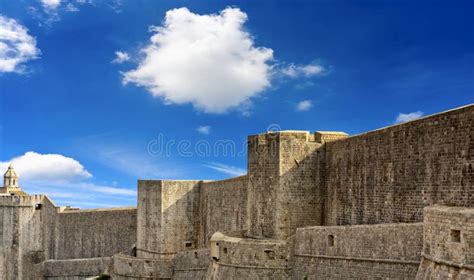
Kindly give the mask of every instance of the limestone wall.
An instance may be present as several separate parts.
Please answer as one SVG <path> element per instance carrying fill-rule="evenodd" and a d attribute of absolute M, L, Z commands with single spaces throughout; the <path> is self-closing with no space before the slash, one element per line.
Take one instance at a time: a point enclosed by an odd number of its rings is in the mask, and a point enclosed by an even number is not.
<path fill-rule="evenodd" d="M 208 279 L 290 279 L 290 273 L 291 269 L 290 262 L 291 253 L 288 244 L 284 241 L 278 240 L 260 239 L 248 239 L 226 236 L 224 239 L 218 242 L 219 252 L 219 259 L 213 261 L 207 275 Z"/>
<path fill-rule="evenodd" d="M 0 207 L 0 230 L 1 242 L 0 267 L 1 279 L 15 279 L 20 273 L 20 243 L 20 221 L 19 217 L 20 215 L 18 207 L 14 207 L 14 205 L 18 205 L 21 207 L 31 208 L 27 205 L 20 205 L 20 197 L 4 196 L 0 196 L 0 203 L 2 207 Z"/>
<path fill-rule="evenodd" d="M 137 212 L 135 208 L 111 208 L 107 209 L 64 211 L 58 214 L 57 221 L 56 235 L 55 258 L 59 260 L 69 259 L 109 257 L 116 253 L 127 250 L 131 250 L 136 241 Z"/>
<path fill-rule="evenodd" d="M 424 227 L 423 260 L 417 275 L 417 279 L 474 279 L 474 208 L 469 208 L 440 206 L 425 207 L 424 214 Z"/>
<path fill-rule="evenodd" d="M 205 279 L 207 270 L 208 270 L 211 258 L 210 259 L 209 248 L 203 249 L 195 250 L 179 252 L 173 261 L 173 280 L 190 280 Z"/>
<path fill-rule="evenodd" d="M 248 216 L 247 227 L 249 236 L 275 237 L 277 233 L 276 224 L 275 205 L 279 181 L 279 149 L 278 134 L 274 133 L 267 133 L 248 137 L 248 180 L 249 178 L 247 209 Z"/>
<path fill-rule="evenodd" d="M 143 258 L 171 258 L 177 251 L 190 250 L 196 248 L 199 228 L 199 181 L 140 180 L 138 187 L 138 222 L 137 245 L 137 256 Z"/>
<path fill-rule="evenodd" d="M 109 275 L 112 271 L 112 258 L 108 257 L 103 258 L 76 259 L 70 260 L 47 260 L 40 264 L 38 268 L 42 279 L 55 280 L 66 280 L 85 279 L 83 278 L 104 275 Z"/>
<path fill-rule="evenodd" d="M 280 142 L 279 157 L 279 187 L 277 191 L 275 207 L 276 215 L 276 227 L 278 232 L 275 237 L 285 239 L 294 234 L 297 228 L 308 226 L 321 225 L 322 221 L 324 197 L 324 179 L 323 175 L 324 167 L 324 154 L 317 149 L 322 145 L 314 141 L 313 136 L 306 132 L 281 132 L 279 138 Z"/>
<path fill-rule="evenodd" d="M 172 279 L 172 260 L 166 259 L 155 259 L 139 258 L 131 256 L 126 254 L 121 253 L 115 255 L 113 259 L 113 265 L 114 269 L 113 278 L 118 280 L 127 279 Z"/>
<path fill-rule="evenodd" d="M 33 196 L 0 196 L 0 235 L 1 239 L 0 248 L 0 279 L 30 279 L 33 272 L 31 268 L 34 263 L 43 261 L 46 257 L 45 253 L 49 253 L 48 249 L 44 250 L 43 248 L 49 246 L 51 240 L 48 234 L 52 232 L 44 227 L 43 220 L 49 222 L 48 211 L 47 207 L 55 207 L 51 204 L 46 204 L 46 207 L 37 208 L 36 205 L 42 205 L 46 197 L 39 195 Z"/>
<path fill-rule="evenodd" d="M 317 151 L 321 144 L 316 142 L 313 135 L 306 131 L 281 131 L 275 133 L 271 132 L 249 137 L 248 144 L 248 177 L 249 177 L 247 210 L 248 214 L 248 235 L 254 237 L 277 238 L 285 239 L 294 233 L 297 227 L 321 224 L 322 217 L 324 181 L 322 175 L 322 156 Z"/>
<path fill-rule="evenodd" d="M 414 121 L 378 130 L 325 144 L 326 154 L 326 168 L 327 200 L 325 210 L 325 224 L 330 225 L 387 223 L 392 222 L 422 222 L 423 207 L 435 204 L 441 204 L 474 207 L 474 190 L 473 185 L 474 171 L 474 104 L 465 107 Z"/>
<path fill-rule="evenodd" d="M 414 279 L 421 259 L 422 241 L 422 223 L 415 224 L 389 224 L 354 226 L 323 226 L 303 228 L 298 229 L 294 241 L 293 279 Z"/>
<path fill-rule="evenodd" d="M 225 232 L 238 231 L 246 229 L 247 209 L 247 198 L 248 176 L 241 176 L 234 178 L 225 180 L 208 182 L 202 182 L 200 189 L 200 197 L 199 214 L 200 220 L 198 248 L 207 248 L 209 244 L 209 240 L 213 233 L 218 231 Z"/>

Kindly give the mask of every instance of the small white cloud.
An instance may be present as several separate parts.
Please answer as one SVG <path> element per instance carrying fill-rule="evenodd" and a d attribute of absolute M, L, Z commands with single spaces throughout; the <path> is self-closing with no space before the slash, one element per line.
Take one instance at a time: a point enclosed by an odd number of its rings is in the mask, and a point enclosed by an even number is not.
<path fill-rule="evenodd" d="M 236 167 L 227 165 L 220 163 L 212 162 L 210 162 L 204 165 L 204 166 L 223 173 L 234 176 L 240 176 L 246 174 L 246 171 L 247 170 Z"/>
<path fill-rule="evenodd" d="M 117 51 L 115 52 L 116 58 L 111 62 L 119 64 L 124 62 L 130 60 L 130 57 L 128 53 L 126 52 L 121 51 Z"/>
<path fill-rule="evenodd" d="M 79 12 L 79 9 L 71 3 L 68 3 L 66 7 L 66 11 L 69 12 Z"/>
<path fill-rule="evenodd" d="M 211 127 L 209 126 L 200 126 L 195 130 L 198 132 L 202 134 L 209 135 L 211 130 Z"/>
<path fill-rule="evenodd" d="M 57 183 L 70 182 L 90 178 L 93 176 L 78 161 L 72 158 L 57 154 L 41 154 L 34 152 L 28 152 L 23 155 L 16 157 L 4 162 L 0 162 L 0 170 L 3 174 L 7 169 L 10 164 L 12 164 L 20 177 L 25 180 L 30 181 L 47 181 L 52 183 L 57 182 Z"/>
<path fill-rule="evenodd" d="M 60 5 L 61 4 L 61 0 L 40 0 L 41 4 L 42 4 L 44 9 L 51 10 L 57 9 Z"/>
<path fill-rule="evenodd" d="M 24 70 L 24 63 L 30 60 L 37 58 L 41 52 L 36 46 L 36 40 L 28 34 L 28 29 L 13 19 L 0 15 L 0 73 L 5 72 L 13 72 L 22 73 Z"/>
<path fill-rule="evenodd" d="M 298 78 L 303 76 L 306 77 L 310 77 L 323 74 L 325 72 L 325 68 L 323 66 L 315 64 L 301 65 L 290 64 L 287 66 L 282 68 L 276 69 L 283 75 L 292 78 Z"/>
<path fill-rule="evenodd" d="M 312 101 L 308 100 L 304 100 L 302 101 L 301 101 L 297 104 L 296 109 L 298 111 L 308 111 L 313 105 Z"/>
<path fill-rule="evenodd" d="M 149 28 L 154 33 L 150 39 L 150 44 L 141 51 L 145 55 L 136 69 L 124 73 L 123 80 L 125 84 L 132 83 L 145 88 L 154 96 L 163 98 L 166 104 L 192 104 L 196 109 L 209 113 L 222 113 L 241 106 L 270 86 L 271 82 L 271 67 L 269 63 L 273 57 L 273 51 L 268 48 L 254 46 L 253 36 L 247 32 L 243 26 L 247 19 L 247 15 L 238 8 L 227 8 L 218 14 L 211 14 L 201 15 L 190 12 L 187 8 L 172 9 L 167 12 L 162 26 Z"/>
<path fill-rule="evenodd" d="M 423 116 L 423 112 L 419 111 L 414 112 L 405 114 L 400 112 L 396 119 L 395 123 L 407 122 L 413 120 L 417 119 Z"/>

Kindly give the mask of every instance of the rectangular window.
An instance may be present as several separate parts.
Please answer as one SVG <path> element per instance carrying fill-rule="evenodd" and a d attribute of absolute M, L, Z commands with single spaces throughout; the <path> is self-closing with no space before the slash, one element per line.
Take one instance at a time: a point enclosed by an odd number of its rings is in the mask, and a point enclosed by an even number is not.
<path fill-rule="evenodd" d="M 461 241 L 461 231 L 459 230 L 452 229 L 451 232 L 451 242 L 460 243 Z"/>

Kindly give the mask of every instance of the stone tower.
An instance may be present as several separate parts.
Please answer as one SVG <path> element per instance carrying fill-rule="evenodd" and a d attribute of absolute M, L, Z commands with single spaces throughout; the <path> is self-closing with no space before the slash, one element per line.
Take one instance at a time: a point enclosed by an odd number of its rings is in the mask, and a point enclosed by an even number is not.
<path fill-rule="evenodd" d="M 16 173 L 12 165 L 10 165 L 4 175 L 4 183 L 2 188 L 0 188 L 0 193 L 6 194 L 17 195 L 27 195 L 21 189 L 19 185 L 18 175 Z"/>

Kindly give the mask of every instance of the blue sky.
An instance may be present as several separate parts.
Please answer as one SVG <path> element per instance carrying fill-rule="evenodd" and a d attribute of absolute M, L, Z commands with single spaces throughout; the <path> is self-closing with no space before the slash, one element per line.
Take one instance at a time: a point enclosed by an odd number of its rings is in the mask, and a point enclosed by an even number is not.
<path fill-rule="evenodd" d="M 2 172 L 12 162 L 20 174 L 23 187 L 29 193 L 47 193 L 60 205 L 72 205 L 86 208 L 128 205 L 135 205 L 136 180 L 140 178 L 191 179 L 220 179 L 238 175 L 246 171 L 245 143 L 247 135 L 261 133 L 272 127 L 295 130 L 335 130 L 355 134 L 471 103 L 474 99 L 474 2 L 458 0 L 454 6 L 445 1 L 327 1 L 116 1 L 72 0 L 12 1 L 0 0 L 0 168 Z M 235 151 L 202 153 L 203 146 L 218 150 L 222 143 L 234 143 Z"/>

